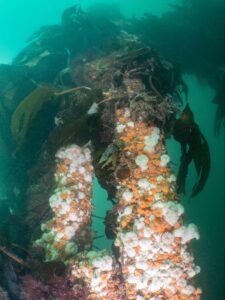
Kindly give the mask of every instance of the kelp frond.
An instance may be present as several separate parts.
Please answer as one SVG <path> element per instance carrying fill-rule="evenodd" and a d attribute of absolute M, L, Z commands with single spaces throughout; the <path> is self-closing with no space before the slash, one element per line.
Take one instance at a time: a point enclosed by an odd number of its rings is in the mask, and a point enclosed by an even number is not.
<path fill-rule="evenodd" d="M 22 101 L 18 106 L 12 116 L 11 123 L 11 130 L 13 137 L 17 143 L 17 147 L 16 148 L 15 153 L 19 150 L 24 141 L 30 124 L 37 114 L 42 108 L 45 103 L 51 100 L 54 95 L 54 91 L 52 87 L 48 86 L 39 86 L 34 90 L 26 97 Z"/>
<path fill-rule="evenodd" d="M 101 164 L 101 168 L 105 168 L 109 166 L 110 165 L 112 165 L 112 169 L 115 169 L 116 162 L 118 158 L 118 155 L 119 151 L 118 147 L 113 144 L 110 144 L 106 149 L 101 156 L 100 160 L 99 161 L 100 166 Z"/>

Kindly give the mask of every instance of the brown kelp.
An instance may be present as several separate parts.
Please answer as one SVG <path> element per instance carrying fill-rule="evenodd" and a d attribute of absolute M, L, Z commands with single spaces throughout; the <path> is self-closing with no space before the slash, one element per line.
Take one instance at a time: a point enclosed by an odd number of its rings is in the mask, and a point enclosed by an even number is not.
<path fill-rule="evenodd" d="M 17 144 L 16 146 L 15 153 L 19 150 L 23 143 L 27 133 L 28 128 L 30 124 L 35 117 L 37 113 L 41 110 L 44 104 L 52 99 L 53 95 L 53 89 L 48 86 L 39 86 L 27 96 L 22 101 L 18 106 L 12 116 L 11 123 L 11 131 L 14 138 Z"/>
<path fill-rule="evenodd" d="M 117 232 L 117 228 L 116 228 L 118 224 L 117 225 L 118 212 L 115 207 L 114 209 L 110 210 L 107 211 L 106 214 L 104 222 L 105 226 L 105 233 L 107 238 L 110 239 L 115 239 Z"/>
<path fill-rule="evenodd" d="M 194 161 L 196 171 L 198 177 L 196 182 L 194 185 L 191 196 L 192 197 L 196 196 L 203 188 L 208 177 L 210 169 L 210 153 L 208 144 L 206 140 L 200 130 L 198 125 L 194 121 L 194 116 L 188 103 L 185 108 L 181 114 L 180 118 L 175 121 L 173 133 L 174 137 L 181 145 L 182 156 L 177 178 L 177 189 L 178 193 L 185 193 L 185 183 L 188 172 L 188 167 L 192 160 Z"/>

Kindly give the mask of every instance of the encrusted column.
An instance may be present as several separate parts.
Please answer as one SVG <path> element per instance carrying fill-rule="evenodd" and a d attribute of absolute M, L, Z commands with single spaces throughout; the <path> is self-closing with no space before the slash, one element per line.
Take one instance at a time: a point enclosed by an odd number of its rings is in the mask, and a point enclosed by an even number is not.
<path fill-rule="evenodd" d="M 56 186 L 51 197 L 49 199 L 49 204 L 53 213 L 53 217 L 44 224 L 41 225 L 41 229 L 43 233 L 40 239 L 36 240 L 35 245 L 43 247 L 45 250 L 45 257 L 46 261 L 61 260 L 63 261 L 67 258 L 77 253 L 78 249 L 80 251 L 85 249 L 85 247 L 90 248 L 92 241 L 92 235 L 90 230 L 92 206 L 91 201 L 92 195 L 93 173 L 93 169 L 90 150 L 87 148 L 82 148 L 76 145 L 73 145 L 59 150 L 56 154 L 56 164 L 57 162 L 55 177 Z"/>
<path fill-rule="evenodd" d="M 56 186 L 51 197 L 49 199 L 49 204 L 53 213 L 53 217 L 44 224 L 41 225 L 42 233 L 41 238 L 35 241 L 35 245 L 44 248 L 45 252 L 45 261 L 51 261 L 60 260 L 68 264 L 71 271 L 69 277 L 70 281 L 74 284 L 73 288 L 76 289 L 76 285 L 80 286 L 81 282 L 84 282 L 88 300 L 124 300 L 124 287 L 122 281 L 121 270 L 118 264 L 111 254 L 104 250 L 97 252 L 93 251 L 87 252 L 91 247 L 92 239 L 92 235 L 90 227 L 91 221 L 92 203 L 91 205 L 93 178 L 93 169 L 90 150 L 87 148 L 82 148 L 76 145 L 73 145 L 59 150 L 56 154 L 56 167 L 55 178 Z"/>
<path fill-rule="evenodd" d="M 115 244 L 119 249 L 122 269 L 125 285 L 126 297 L 130 300 L 157 300 L 161 299 L 180 300 L 195 300 L 200 299 L 201 290 L 194 287 L 192 278 L 201 270 L 194 263 L 190 252 L 189 243 L 193 238 L 199 239 L 198 230 L 194 224 L 184 225 L 182 216 L 184 212 L 183 206 L 177 201 L 178 197 L 175 191 L 176 178 L 172 173 L 170 167 L 170 159 L 165 149 L 163 132 L 153 124 L 148 126 L 146 122 L 138 121 L 133 122 L 128 108 L 116 110 L 117 119 L 116 130 L 116 141 L 121 145 L 120 166 L 120 176 L 117 176 L 117 198 L 119 202 L 117 206 L 118 216 L 118 232 Z"/>

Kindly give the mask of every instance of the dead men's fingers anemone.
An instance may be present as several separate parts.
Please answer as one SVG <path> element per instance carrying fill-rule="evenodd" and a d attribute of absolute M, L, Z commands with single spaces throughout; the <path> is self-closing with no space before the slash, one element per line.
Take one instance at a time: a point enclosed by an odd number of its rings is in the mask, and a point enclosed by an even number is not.
<path fill-rule="evenodd" d="M 82 239 L 85 239 L 85 235 L 90 240 L 86 242 L 87 246 L 91 244 L 91 236 L 89 226 L 91 222 L 91 218 L 92 204 L 91 205 L 92 190 L 93 170 L 90 151 L 88 148 L 82 148 L 76 145 L 71 145 L 71 146 L 61 149 L 56 153 L 56 164 L 57 162 L 55 177 L 56 187 L 49 199 L 49 205 L 54 215 L 54 217 L 41 225 L 42 235 L 34 244 L 35 246 L 44 248 L 45 252 L 45 260 L 48 261 L 60 260 L 64 261 L 69 257 L 77 253 L 78 249 L 83 242 Z"/>
<path fill-rule="evenodd" d="M 118 212 L 115 246 L 119 248 L 120 259 L 125 286 L 127 299 L 137 299 L 141 300 L 161 298 L 166 299 L 174 299 L 195 300 L 200 299 L 201 290 L 194 286 L 192 278 L 199 273 L 200 268 L 194 264 L 192 255 L 188 251 L 188 243 L 193 239 L 199 239 L 199 234 L 195 225 L 183 226 L 183 217 L 184 209 L 182 205 L 176 201 L 177 197 L 175 189 L 176 178 L 172 173 L 170 167 L 170 159 L 166 152 L 163 132 L 153 124 L 149 125 L 141 121 L 136 121 L 133 126 L 129 126 L 131 115 L 128 108 L 117 110 L 117 126 L 116 139 L 124 141 L 130 149 L 124 154 L 128 164 L 132 166 L 129 183 L 129 188 L 126 179 L 118 180 Z M 137 147 L 140 143 L 141 148 Z"/>

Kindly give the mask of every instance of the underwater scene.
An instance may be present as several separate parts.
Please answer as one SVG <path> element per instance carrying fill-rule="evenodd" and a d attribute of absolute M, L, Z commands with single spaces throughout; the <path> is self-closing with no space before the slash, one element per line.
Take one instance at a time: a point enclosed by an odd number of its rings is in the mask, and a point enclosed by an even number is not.
<path fill-rule="evenodd" d="M 225 74 L 224 55 L 224 0 L 61 0 L 0 0 L 0 300 L 224 300 L 224 227 L 224 115 Z"/>

